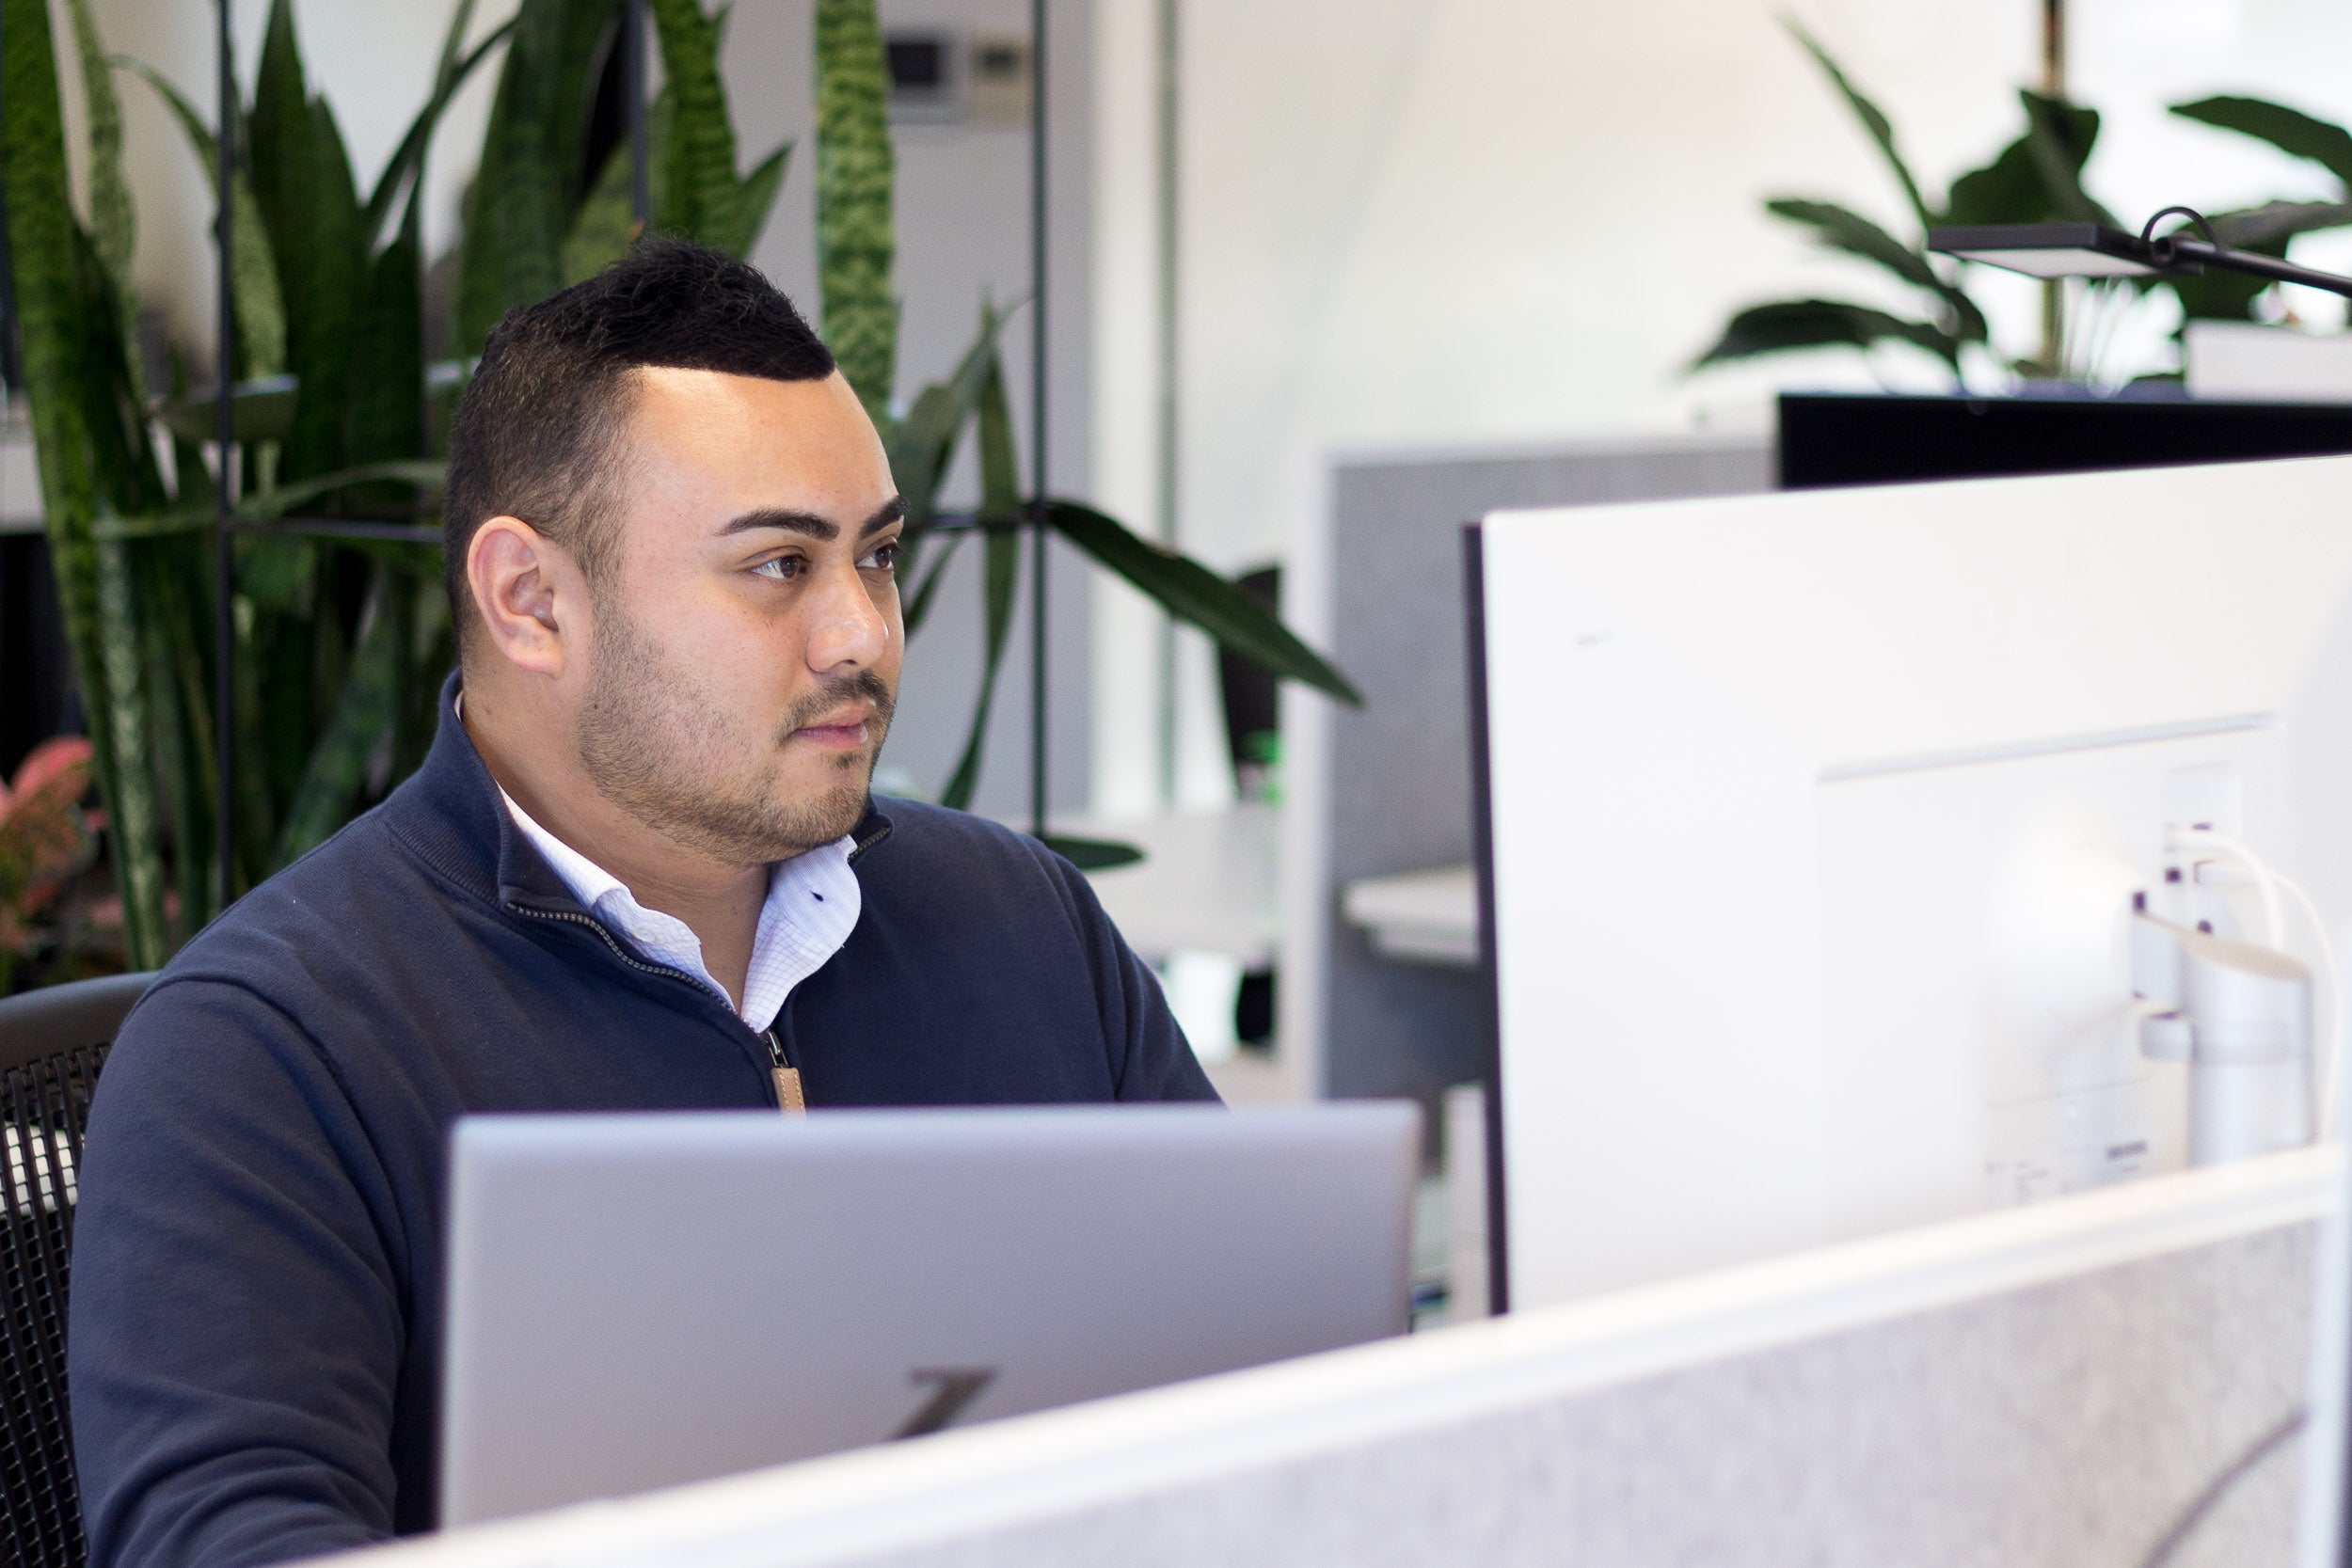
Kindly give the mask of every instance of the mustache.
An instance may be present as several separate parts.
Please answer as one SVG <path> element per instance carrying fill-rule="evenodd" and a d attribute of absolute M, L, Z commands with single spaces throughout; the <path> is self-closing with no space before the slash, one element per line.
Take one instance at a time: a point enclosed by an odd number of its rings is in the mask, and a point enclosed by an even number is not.
<path fill-rule="evenodd" d="M 887 731 L 896 704 L 889 686 L 871 670 L 860 670 L 850 674 L 830 679 L 792 705 L 779 730 L 779 745 L 792 734 L 850 700 L 863 699 L 873 706 L 878 729 Z"/>

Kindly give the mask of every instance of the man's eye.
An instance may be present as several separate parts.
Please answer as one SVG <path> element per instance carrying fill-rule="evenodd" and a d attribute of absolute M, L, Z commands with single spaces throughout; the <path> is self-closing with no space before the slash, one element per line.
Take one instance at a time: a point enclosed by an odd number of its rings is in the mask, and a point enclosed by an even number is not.
<path fill-rule="evenodd" d="M 805 563 L 799 557 L 783 557 L 767 561 L 753 568 L 755 574 L 765 576 L 776 580 L 790 580 L 802 574 Z"/>
<path fill-rule="evenodd" d="M 901 552 L 899 542 L 893 541 L 878 546 L 860 562 L 861 568 L 887 570 L 895 566 Z"/>

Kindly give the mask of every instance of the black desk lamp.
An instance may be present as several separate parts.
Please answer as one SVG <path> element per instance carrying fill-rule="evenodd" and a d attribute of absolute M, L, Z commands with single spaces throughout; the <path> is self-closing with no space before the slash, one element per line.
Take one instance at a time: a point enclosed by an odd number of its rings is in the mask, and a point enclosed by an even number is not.
<path fill-rule="evenodd" d="M 2192 276 L 2213 267 L 2352 296 L 2352 278 L 2308 269 L 2271 256 L 2220 245 L 2206 218 L 2190 208 L 2168 206 L 2152 216 L 2138 236 L 2103 224 L 2075 222 L 1931 229 L 1927 249 L 2043 278 Z M 2171 214 L 2184 214 L 2204 238 L 2190 237 L 2183 232 L 2153 236 L 2155 223 Z"/>

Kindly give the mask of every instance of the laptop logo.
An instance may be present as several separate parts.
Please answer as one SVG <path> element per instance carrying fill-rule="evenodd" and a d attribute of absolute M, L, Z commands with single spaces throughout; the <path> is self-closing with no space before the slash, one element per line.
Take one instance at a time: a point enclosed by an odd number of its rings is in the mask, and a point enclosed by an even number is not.
<path fill-rule="evenodd" d="M 946 1428 L 997 1378 L 997 1368 L 961 1368 L 958 1369 L 919 1369 L 910 1372 L 910 1381 L 919 1386 L 931 1386 L 933 1392 L 893 1436 L 895 1440 L 928 1434 Z"/>

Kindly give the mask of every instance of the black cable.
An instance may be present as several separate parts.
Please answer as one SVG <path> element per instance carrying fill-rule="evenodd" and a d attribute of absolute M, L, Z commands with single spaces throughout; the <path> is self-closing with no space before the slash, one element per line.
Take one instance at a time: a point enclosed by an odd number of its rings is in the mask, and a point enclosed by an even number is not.
<path fill-rule="evenodd" d="M 2196 210 L 2185 206 L 2170 206 L 2159 210 L 2149 218 L 2143 228 L 2140 237 L 2143 243 L 2153 242 L 2154 226 L 2165 217 L 2175 214 L 2185 215 L 2201 231 L 2207 243 L 2217 249 L 2224 248 L 2205 216 Z"/>
<path fill-rule="evenodd" d="M 2304 1428 L 2309 1418 L 2309 1410 L 2299 1407 L 2263 1433 L 2196 1496 L 2141 1561 L 2140 1568 L 2164 1568 L 2184 1544 L 2237 1482 Z"/>

